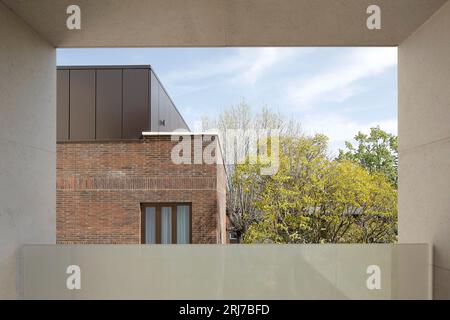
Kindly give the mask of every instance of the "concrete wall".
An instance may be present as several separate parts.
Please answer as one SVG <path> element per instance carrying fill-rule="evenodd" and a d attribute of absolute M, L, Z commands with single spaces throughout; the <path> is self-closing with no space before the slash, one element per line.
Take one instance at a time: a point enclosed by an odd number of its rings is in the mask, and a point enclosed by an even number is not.
<path fill-rule="evenodd" d="M 399 139 L 400 161 L 399 184 L 399 239 L 401 243 L 414 242 L 432 243 L 434 247 L 434 298 L 450 298 L 450 1 L 438 11 L 420 28 L 399 46 Z"/>
<path fill-rule="evenodd" d="M 0 299 L 16 298 L 17 289 L 16 285 L 18 252 L 20 245 L 28 243 L 55 243 L 55 177 L 56 91 L 55 50 L 25 23 L 0 2 L 0 186 Z"/>
<path fill-rule="evenodd" d="M 23 281 L 23 296 L 27 299 L 224 299 L 372 299 L 430 299 L 429 266 L 429 246 L 425 244 L 408 245 L 392 244 L 326 244 L 280 245 L 276 244 L 234 245 L 194 245 L 87 245 L 26 246 L 22 252 L 24 264 Z M 67 277 L 66 270 L 69 265 L 78 265 L 81 270 L 81 290 L 68 290 L 66 286 Z M 367 285 L 367 267 L 374 264 L 379 265 L 381 286 L 380 290 L 368 290 Z"/>

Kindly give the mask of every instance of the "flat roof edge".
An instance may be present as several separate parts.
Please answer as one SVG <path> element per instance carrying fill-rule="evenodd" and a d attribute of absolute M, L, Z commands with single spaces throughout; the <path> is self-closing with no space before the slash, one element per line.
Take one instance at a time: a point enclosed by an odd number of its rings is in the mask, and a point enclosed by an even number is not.
<path fill-rule="evenodd" d="M 58 70 L 79 69 L 152 69 L 151 65 L 62 65 L 57 67 Z"/>
<path fill-rule="evenodd" d="M 191 135 L 189 136 L 202 135 L 219 135 L 219 133 L 215 131 L 193 132 L 187 131 L 186 131 L 174 131 L 170 132 L 142 132 L 142 136 L 144 137 L 149 136 L 186 136 Z"/>

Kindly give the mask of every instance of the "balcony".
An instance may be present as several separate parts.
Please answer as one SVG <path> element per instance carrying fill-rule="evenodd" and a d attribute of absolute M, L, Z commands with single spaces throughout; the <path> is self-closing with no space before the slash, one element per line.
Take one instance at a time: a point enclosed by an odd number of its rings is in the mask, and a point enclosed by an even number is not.
<path fill-rule="evenodd" d="M 432 285 L 431 247 L 425 244 L 374 244 L 366 245 L 354 244 L 320 244 L 316 245 L 27 245 L 22 247 L 21 258 L 22 275 L 21 282 L 21 296 L 26 299 L 431 299 Z M 79 281 L 80 289 L 74 288 L 72 281 Z M 74 265 L 80 268 L 76 273 L 68 267 Z"/>

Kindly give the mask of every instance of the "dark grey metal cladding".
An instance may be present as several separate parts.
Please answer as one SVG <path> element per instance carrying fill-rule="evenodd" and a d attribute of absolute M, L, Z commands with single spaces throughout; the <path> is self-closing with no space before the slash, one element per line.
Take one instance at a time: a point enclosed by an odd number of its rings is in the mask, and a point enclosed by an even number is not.
<path fill-rule="evenodd" d="M 150 111 L 149 90 L 150 86 L 149 81 L 149 69 L 123 69 L 123 129 L 122 138 L 127 139 L 140 138 L 143 131 L 148 131 L 150 124 Z"/>
<path fill-rule="evenodd" d="M 151 126 L 151 131 L 170 132 L 179 129 L 190 130 L 163 86 L 154 72 L 151 69 L 151 119 L 152 117 Z"/>
<path fill-rule="evenodd" d="M 70 79 L 69 70 L 57 70 L 57 133 L 57 141 L 65 141 L 69 139 L 69 87 Z"/>
<path fill-rule="evenodd" d="M 96 101 L 95 92 L 95 70 L 70 70 L 70 87 L 69 91 L 70 97 L 70 126 L 69 124 L 70 129 L 69 140 L 91 140 L 95 139 L 95 99 Z"/>
<path fill-rule="evenodd" d="M 96 139 L 122 139 L 122 69 L 97 69 L 96 90 Z"/>
<path fill-rule="evenodd" d="M 151 117 L 151 123 L 150 130 L 154 132 L 159 130 L 159 95 L 160 85 L 159 81 L 155 75 L 153 71 L 151 71 L 150 76 L 150 89 Z"/>
<path fill-rule="evenodd" d="M 94 140 L 139 139 L 143 131 L 172 131 L 178 129 L 189 129 L 156 75 L 148 66 L 75 66 L 71 67 L 58 67 L 57 74 L 57 141 L 76 140 Z"/>

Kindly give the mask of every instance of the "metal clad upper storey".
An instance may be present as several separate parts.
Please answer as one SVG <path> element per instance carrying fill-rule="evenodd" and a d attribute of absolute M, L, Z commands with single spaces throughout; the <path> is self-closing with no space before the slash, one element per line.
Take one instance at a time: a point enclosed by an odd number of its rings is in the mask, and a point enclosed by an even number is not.
<path fill-rule="evenodd" d="M 96 139 L 118 139 L 122 138 L 122 103 L 123 99 L 122 94 L 122 70 L 118 69 L 106 69 L 102 70 L 97 70 L 96 91 Z"/>
<path fill-rule="evenodd" d="M 149 69 L 123 69 L 123 131 L 122 138 L 127 139 L 139 138 L 142 132 L 142 128 L 149 128 L 150 124 L 149 79 Z"/>
<path fill-rule="evenodd" d="M 69 99 L 69 139 L 80 140 L 88 140 L 95 139 L 95 101 L 96 103 L 95 87 L 96 83 L 95 70 L 70 70 Z"/>
<path fill-rule="evenodd" d="M 176 129 L 190 130 L 157 77 L 150 66 L 68 66 L 66 67 L 58 67 L 57 74 L 57 141 L 80 140 L 100 140 L 139 139 L 143 131 L 172 131 Z"/>

